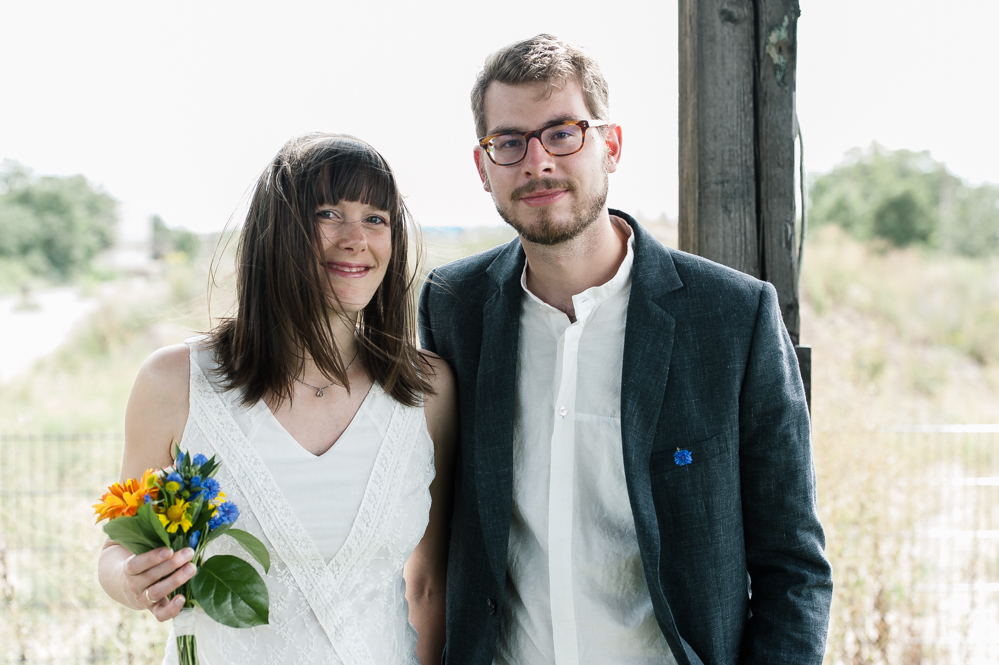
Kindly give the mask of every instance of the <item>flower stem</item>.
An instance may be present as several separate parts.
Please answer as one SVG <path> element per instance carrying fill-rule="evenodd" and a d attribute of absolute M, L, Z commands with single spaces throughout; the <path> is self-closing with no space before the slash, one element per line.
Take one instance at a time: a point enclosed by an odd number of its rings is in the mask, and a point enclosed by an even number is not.
<path fill-rule="evenodd" d="M 198 660 L 196 646 L 196 639 L 194 635 L 177 636 L 178 658 L 179 665 L 198 665 Z"/>

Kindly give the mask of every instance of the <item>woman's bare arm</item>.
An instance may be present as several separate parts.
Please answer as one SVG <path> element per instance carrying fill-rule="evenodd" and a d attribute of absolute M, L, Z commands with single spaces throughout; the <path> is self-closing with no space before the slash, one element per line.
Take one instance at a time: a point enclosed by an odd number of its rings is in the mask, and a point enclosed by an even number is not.
<path fill-rule="evenodd" d="M 190 371 L 189 348 L 185 345 L 177 345 L 158 350 L 149 357 L 140 369 L 129 397 L 125 418 L 125 444 L 120 479 L 139 478 L 146 469 L 164 467 L 172 464 L 172 442 L 180 441 L 188 416 L 188 390 Z M 139 555 L 133 555 L 123 547 L 109 540 L 105 544 L 99 559 L 98 575 L 101 585 L 110 596 L 122 604 L 135 609 L 149 609 L 161 622 L 173 618 L 183 606 L 184 598 L 180 595 L 167 603 L 166 596 L 192 577 L 196 571 L 190 561 L 194 553 L 189 547 L 173 553 L 169 548 L 161 548 Z"/>
<path fill-rule="evenodd" d="M 422 665 L 436 665 L 440 663 L 445 643 L 446 578 L 453 490 L 453 464 L 458 438 L 457 407 L 454 377 L 451 368 L 436 355 L 423 352 L 431 362 L 436 374 L 432 379 L 436 394 L 426 398 L 425 409 L 428 429 L 434 443 L 436 475 L 430 487 L 432 502 L 428 526 L 423 538 L 412 554 L 405 567 L 406 590 L 410 621 L 418 632 L 417 655 Z"/>

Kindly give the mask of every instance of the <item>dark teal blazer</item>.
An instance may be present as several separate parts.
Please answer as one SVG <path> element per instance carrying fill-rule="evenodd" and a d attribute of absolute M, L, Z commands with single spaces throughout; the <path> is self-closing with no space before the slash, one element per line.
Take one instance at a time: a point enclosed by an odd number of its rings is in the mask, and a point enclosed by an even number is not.
<path fill-rule="evenodd" d="M 659 625 L 679 665 L 725 663 L 805 664 L 822 662 L 832 593 L 831 569 L 824 555 L 824 534 L 818 518 L 808 413 L 794 349 L 784 327 L 773 286 L 704 259 L 664 247 L 626 214 L 611 210 L 635 228 L 635 252 L 623 358 L 621 419 L 625 474 L 644 570 Z M 446 662 L 455 665 L 490 665 L 495 647 L 503 605 L 512 499 L 513 428 L 524 252 L 518 240 L 436 269 L 427 278 L 420 299 L 420 334 L 423 346 L 445 358 L 456 371 L 461 431 L 448 566 Z"/>

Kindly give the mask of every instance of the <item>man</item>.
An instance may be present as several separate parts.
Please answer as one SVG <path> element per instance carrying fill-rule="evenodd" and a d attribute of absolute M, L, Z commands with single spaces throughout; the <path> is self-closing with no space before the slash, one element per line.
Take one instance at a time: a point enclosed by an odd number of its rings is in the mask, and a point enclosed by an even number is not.
<path fill-rule="evenodd" d="M 606 207 L 608 177 L 621 158 L 622 129 L 608 122 L 607 86 L 594 60 L 552 36 L 540 35 L 493 53 L 474 86 L 472 101 L 479 141 L 473 156 L 485 189 L 519 237 L 508 244 L 434 270 L 424 287 L 420 305 L 422 343 L 449 361 L 457 373 L 462 438 L 448 569 L 446 662 L 461 665 L 713 663 L 821 663 L 833 582 L 817 515 L 807 408 L 796 359 L 770 285 L 697 257 L 662 247 L 627 214 Z"/>

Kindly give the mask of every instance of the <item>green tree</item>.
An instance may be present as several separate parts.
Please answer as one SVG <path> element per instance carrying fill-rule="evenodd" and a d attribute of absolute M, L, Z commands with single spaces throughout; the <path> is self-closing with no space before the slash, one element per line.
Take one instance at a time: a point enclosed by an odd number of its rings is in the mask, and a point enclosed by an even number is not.
<path fill-rule="evenodd" d="M 169 227 L 159 215 L 153 215 L 149 218 L 152 228 L 153 258 L 160 259 L 172 252 L 182 253 L 191 258 L 195 257 L 201 248 L 201 241 L 197 235 L 185 229 Z"/>
<path fill-rule="evenodd" d="M 50 176 L 35 176 L 28 168 L 6 159 L 0 169 L 0 258 L 21 263 L 33 274 L 66 280 L 85 270 L 96 254 L 113 243 L 117 224 L 117 201 L 104 191 L 91 185 L 82 174 L 66 177 Z"/>
<path fill-rule="evenodd" d="M 968 255 L 979 255 L 999 251 L 999 187 L 987 184 L 973 188 L 946 169 L 945 165 L 932 159 L 928 153 L 903 150 L 890 151 L 876 144 L 865 150 L 856 149 L 847 154 L 845 162 L 828 173 L 815 177 L 810 186 L 810 222 L 816 224 L 837 223 L 858 239 L 881 238 L 896 246 L 919 245 L 936 247 Z"/>

